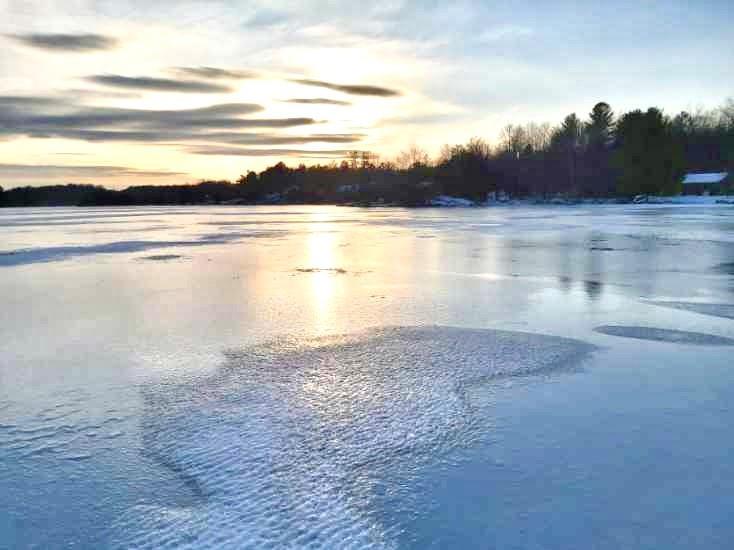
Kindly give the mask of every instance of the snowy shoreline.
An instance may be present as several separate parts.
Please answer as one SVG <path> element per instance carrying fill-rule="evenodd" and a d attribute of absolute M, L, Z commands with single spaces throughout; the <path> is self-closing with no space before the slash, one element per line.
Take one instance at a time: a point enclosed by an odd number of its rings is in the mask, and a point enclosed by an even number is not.
<path fill-rule="evenodd" d="M 502 206 L 567 206 L 590 205 L 638 205 L 653 204 L 660 205 L 664 204 L 683 205 L 734 205 L 734 196 L 729 195 L 713 196 L 680 195 L 676 196 L 638 196 L 631 200 L 616 198 L 583 198 L 573 199 L 558 197 L 548 199 L 534 198 L 511 199 L 500 201 L 496 200 L 484 201 L 474 201 L 465 198 L 446 195 L 440 195 L 429 202 L 426 206 L 431 207 L 479 207 Z M 397 204 L 371 204 L 362 206 L 404 206 Z"/>

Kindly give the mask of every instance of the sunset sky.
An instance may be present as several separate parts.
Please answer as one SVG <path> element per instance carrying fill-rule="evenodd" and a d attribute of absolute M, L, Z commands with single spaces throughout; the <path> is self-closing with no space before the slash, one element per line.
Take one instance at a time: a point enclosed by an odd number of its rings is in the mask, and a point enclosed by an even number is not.
<path fill-rule="evenodd" d="M 656 105 L 668 112 L 716 107 L 734 93 L 732 2 L 642 1 L 595 3 L 566 2 L 408 1 L 343 2 L 117 1 L 68 0 L 64 2 L 0 0 L 0 184 L 4 187 L 70 182 L 98 183 L 112 187 L 149 183 L 193 182 L 203 178 L 234 178 L 250 169 L 259 170 L 282 159 L 291 165 L 339 160 L 347 150 L 370 150 L 387 159 L 414 143 L 435 155 L 443 143 L 459 143 L 475 135 L 494 141 L 505 123 L 558 122 L 571 111 L 584 118 L 596 101 L 608 101 L 616 112 Z"/>

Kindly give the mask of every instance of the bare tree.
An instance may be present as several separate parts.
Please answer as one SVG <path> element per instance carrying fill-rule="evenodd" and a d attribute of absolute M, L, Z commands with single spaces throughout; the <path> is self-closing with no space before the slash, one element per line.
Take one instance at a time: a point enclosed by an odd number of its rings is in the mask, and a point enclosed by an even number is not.
<path fill-rule="evenodd" d="M 550 143 L 550 141 L 552 132 L 550 123 L 537 123 L 531 122 L 526 125 L 524 129 L 525 135 L 525 145 L 530 147 L 534 151 L 542 151 L 547 149 Z"/>
<path fill-rule="evenodd" d="M 512 153 L 513 151 L 513 137 L 515 134 L 515 126 L 512 124 L 507 124 L 502 130 L 501 135 L 501 139 L 503 147 L 505 152 Z"/>
<path fill-rule="evenodd" d="M 720 109 L 721 116 L 723 124 L 730 128 L 734 128 L 734 98 L 729 97 Z"/>
<path fill-rule="evenodd" d="M 516 154 L 525 150 L 530 143 L 529 130 L 530 125 L 524 126 L 509 124 L 502 129 L 501 137 L 504 151 L 508 153 Z"/>
<path fill-rule="evenodd" d="M 451 145 L 445 144 L 441 147 L 437 160 L 437 164 L 440 165 L 445 164 L 449 162 L 453 154 L 453 149 L 454 149 Z"/>
<path fill-rule="evenodd" d="M 429 156 L 425 151 L 413 143 L 407 150 L 401 152 L 396 158 L 395 163 L 399 169 L 404 170 L 417 167 L 428 166 L 429 162 Z"/>
<path fill-rule="evenodd" d="M 349 167 L 354 170 L 359 166 L 359 162 L 361 157 L 361 151 L 350 151 L 347 153 L 347 157 L 349 160 Z"/>
<path fill-rule="evenodd" d="M 375 167 L 377 163 L 378 159 L 378 155 L 369 151 L 362 151 L 360 154 L 360 167 L 363 169 L 370 169 Z"/>
<path fill-rule="evenodd" d="M 489 144 L 483 139 L 479 137 L 472 137 L 466 146 L 466 151 L 471 154 L 478 158 L 487 159 L 491 156 L 491 148 Z"/>

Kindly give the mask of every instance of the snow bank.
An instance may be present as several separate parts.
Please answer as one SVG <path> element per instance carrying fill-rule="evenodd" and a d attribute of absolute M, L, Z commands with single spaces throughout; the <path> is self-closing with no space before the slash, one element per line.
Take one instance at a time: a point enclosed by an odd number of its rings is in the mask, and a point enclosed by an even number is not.
<path fill-rule="evenodd" d="M 650 204 L 687 204 L 702 205 L 725 204 L 734 204 L 734 196 L 716 196 L 681 195 L 677 196 L 662 197 L 654 196 L 649 196 L 634 202 Z"/>
<path fill-rule="evenodd" d="M 449 207 L 469 207 L 476 206 L 475 202 L 471 200 L 459 197 L 455 197 L 446 195 L 440 195 L 430 200 L 429 204 L 432 206 Z"/>

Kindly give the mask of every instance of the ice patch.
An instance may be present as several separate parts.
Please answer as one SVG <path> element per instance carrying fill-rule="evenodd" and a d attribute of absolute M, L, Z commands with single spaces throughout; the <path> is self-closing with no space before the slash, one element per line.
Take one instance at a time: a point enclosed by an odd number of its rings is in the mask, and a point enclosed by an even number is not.
<path fill-rule="evenodd" d="M 322 338 L 308 341 L 285 339 L 271 344 L 227 353 L 224 365 L 210 378 L 177 384 L 165 384 L 144 390 L 143 444 L 148 454 L 177 473 L 199 498 L 198 505 L 185 508 L 142 505 L 129 510 L 116 526 L 115 546 L 123 548 L 392 548 L 401 528 L 396 514 L 381 514 L 375 494 L 392 490 L 390 468 L 417 476 L 422 465 L 438 461 L 454 448 L 471 445 L 488 427 L 475 413 L 467 388 L 492 379 L 573 365 L 594 347 L 575 340 L 516 332 L 438 327 L 423 328 L 385 328 L 351 336 Z"/>
<path fill-rule="evenodd" d="M 730 274 L 734 275 L 734 262 L 727 262 L 729 263 L 724 263 L 718 264 L 715 268 L 716 271 L 726 274 Z"/>
<path fill-rule="evenodd" d="M 734 340 L 727 338 L 709 334 L 640 326 L 599 326 L 594 329 L 595 332 L 613 336 L 646 340 L 665 342 L 684 344 L 701 345 L 734 345 Z"/>
<path fill-rule="evenodd" d="M 274 237 L 273 233 L 267 232 L 254 232 L 250 233 L 232 233 L 210 234 L 204 235 L 195 240 L 147 241 L 122 241 L 95 245 L 77 246 L 64 246 L 24 249 L 7 251 L 0 253 L 0 267 L 5 267 L 29 264 L 64 260 L 75 257 L 99 254 L 129 253 L 140 252 L 161 248 L 198 246 L 229 243 L 244 238 Z"/>
<path fill-rule="evenodd" d="M 365 274 L 372 273 L 372 271 L 349 271 L 345 269 L 341 268 L 297 268 L 294 273 L 309 274 L 314 274 L 323 273 L 337 275 L 343 275 L 350 274 L 356 276 Z"/>
<path fill-rule="evenodd" d="M 648 301 L 648 303 L 658 306 L 689 311 L 705 315 L 725 318 L 734 319 L 734 304 L 707 303 L 685 302 Z"/>
<path fill-rule="evenodd" d="M 174 254 L 161 254 L 159 255 L 153 255 L 142 257 L 141 260 L 152 261 L 167 261 L 179 259 L 185 257 L 180 255 Z"/>
<path fill-rule="evenodd" d="M 346 274 L 347 270 L 340 268 L 299 268 L 294 271 L 301 273 L 323 273 L 342 274 Z"/>

